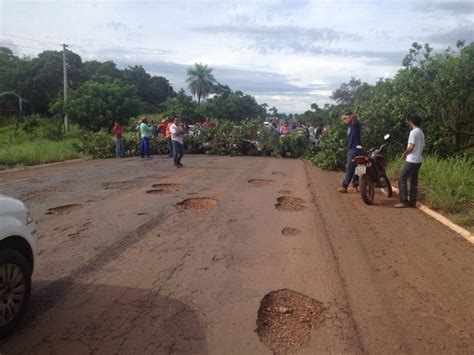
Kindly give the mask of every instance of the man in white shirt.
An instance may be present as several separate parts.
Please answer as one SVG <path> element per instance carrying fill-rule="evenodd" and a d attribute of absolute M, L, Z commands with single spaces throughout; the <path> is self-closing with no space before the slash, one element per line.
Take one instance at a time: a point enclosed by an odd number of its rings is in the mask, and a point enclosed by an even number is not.
<path fill-rule="evenodd" d="M 175 117 L 173 123 L 170 127 L 170 131 L 172 143 L 173 159 L 176 170 L 182 167 L 181 160 L 184 153 L 184 144 L 183 137 L 185 133 L 185 130 L 181 123 L 181 119 L 179 117 Z"/>
<path fill-rule="evenodd" d="M 424 134 L 420 127 L 421 123 L 421 118 L 418 116 L 413 116 L 408 120 L 412 129 L 409 136 L 407 149 L 405 151 L 402 155 L 402 159 L 406 160 L 399 174 L 398 181 L 400 192 L 400 203 L 395 205 L 396 208 L 416 207 L 418 184 L 418 175 L 422 159 L 422 152 L 425 146 L 425 139 Z M 410 193 L 408 199 L 407 182 L 408 178 L 410 181 Z"/>

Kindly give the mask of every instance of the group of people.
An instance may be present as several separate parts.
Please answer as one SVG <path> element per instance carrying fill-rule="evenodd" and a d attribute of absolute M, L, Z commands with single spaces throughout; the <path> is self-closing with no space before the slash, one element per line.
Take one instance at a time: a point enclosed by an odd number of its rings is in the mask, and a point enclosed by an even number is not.
<path fill-rule="evenodd" d="M 280 136 L 284 136 L 295 130 L 299 130 L 302 136 L 304 136 L 309 143 L 319 147 L 320 140 L 320 136 L 326 132 L 326 127 L 325 129 L 323 122 L 315 126 L 313 123 L 307 124 L 294 120 L 286 121 L 282 124 L 278 124 L 277 120 L 271 119 L 268 123 L 267 128 L 269 133 Z"/>
<path fill-rule="evenodd" d="M 184 166 L 181 162 L 184 152 L 184 136 L 187 131 L 187 127 L 185 123 L 182 122 L 181 118 L 175 117 L 172 122 L 164 118 L 158 126 L 152 121 L 149 122 L 146 117 L 140 121 L 136 127 L 136 130 L 140 141 L 139 148 L 140 154 L 142 158 L 151 158 L 150 139 L 159 135 L 161 135 L 167 139 L 169 151 L 169 157 L 173 157 L 173 162 L 176 170 Z M 114 138 L 117 158 L 124 156 L 122 133 L 122 129 L 119 122 L 115 121 L 112 131 Z"/>
<path fill-rule="evenodd" d="M 416 115 L 412 115 L 407 119 L 411 129 L 406 150 L 402 154 L 402 158 L 405 162 L 398 176 L 398 184 L 400 192 L 400 202 L 393 207 L 397 208 L 416 207 L 418 187 L 418 175 L 422 160 L 422 153 L 425 146 L 425 139 L 424 134 L 420 127 L 421 125 L 421 118 Z M 341 193 L 354 192 L 358 191 L 359 181 L 359 177 L 355 172 L 356 167 L 352 160 L 355 156 L 363 154 L 361 142 L 361 135 L 362 127 L 358 119 L 358 115 L 352 112 L 348 112 L 341 116 L 341 120 L 346 124 L 347 128 L 346 138 L 347 144 L 347 152 L 346 175 L 338 191 Z M 410 190 L 408 194 L 407 180 L 410 180 Z"/>

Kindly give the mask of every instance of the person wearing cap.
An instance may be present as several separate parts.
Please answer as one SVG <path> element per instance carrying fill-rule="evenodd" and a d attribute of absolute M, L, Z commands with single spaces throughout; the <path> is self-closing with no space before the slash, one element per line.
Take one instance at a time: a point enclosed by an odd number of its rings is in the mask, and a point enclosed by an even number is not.
<path fill-rule="evenodd" d="M 336 190 L 341 193 L 353 192 L 357 192 L 358 187 L 359 183 L 359 176 L 355 172 L 355 165 L 351 160 L 356 156 L 362 154 L 361 145 L 361 125 L 358 121 L 358 117 L 356 113 L 348 112 L 340 117 L 347 126 L 347 144 L 348 150 L 347 154 L 346 171 L 346 176 L 342 183 L 341 187 Z M 352 188 L 348 187 L 352 180 Z"/>

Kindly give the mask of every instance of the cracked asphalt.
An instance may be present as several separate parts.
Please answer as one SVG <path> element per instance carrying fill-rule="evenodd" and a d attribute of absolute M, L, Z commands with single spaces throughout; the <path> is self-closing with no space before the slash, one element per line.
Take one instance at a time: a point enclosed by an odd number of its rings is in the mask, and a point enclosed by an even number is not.
<path fill-rule="evenodd" d="M 474 353 L 474 247 L 445 227 L 415 209 L 396 210 L 391 207 L 398 201 L 378 195 L 375 206 L 366 206 L 358 194 L 339 194 L 335 191 L 341 178 L 340 173 L 324 172 L 300 160 L 248 157 L 186 156 L 183 169 L 173 170 L 171 161 L 165 157 L 93 160 L 0 174 L 0 193 L 21 199 L 31 208 L 38 225 L 39 249 L 34 275 L 31 305 L 24 322 L 14 334 L 0 343 L 0 354 L 172 354 L 177 353 L 210 354 L 271 354 L 255 333 L 257 314 L 261 300 L 270 291 L 290 289 L 323 303 L 323 322 L 311 332 L 311 337 L 297 352 L 302 354 L 355 353 Z M 202 210 L 183 210 L 175 205 L 186 199 L 204 197 L 217 200 L 217 206 Z M 277 199 L 283 196 L 297 197 L 303 200 L 296 210 L 276 209 Z M 182 183 L 182 189 L 170 189 L 159 194 L 146 194 L 155 183 Z M 46 214 L 46 210 L 71 204 L 80 204 L 63 214 Z M 248 183 L 251 179 L 272 180 L 260 184 Z M 299 233 L 281 233 L 286 228 Z"/>

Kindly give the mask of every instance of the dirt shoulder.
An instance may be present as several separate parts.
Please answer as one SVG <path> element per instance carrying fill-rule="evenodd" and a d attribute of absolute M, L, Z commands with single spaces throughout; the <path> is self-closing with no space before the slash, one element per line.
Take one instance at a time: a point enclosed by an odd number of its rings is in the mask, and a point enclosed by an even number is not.
<path fill-rule="evenodd" d="M 300 300 L 310 299 L 317 320 L 298 334 L 278 333 L 287 344 L 299 335 L 297 351 L 301 353 L 383 352 L 473 352 L 474 292 L 473 248 L 447 229 L 416 210 L 395 210 L 390 207 L 397 201 L 380 198 L 377 205 L 365 206 L 357 194 L 340 195 L 335 192 L 340 175 L 321 171 L 298 160 L 245 157 L 184 156 L 184 169 L 174 170 L 168 158 L 87 161 L 0 175 L 1 192 L 24 200 L 31 206 L 38 222 L 39 256 L 34 278 L 31 310 L 22 328 L 0 345 L 2 353 L 38 352 L 111 353 L 271 353 L 269 347 L 260 341 L 257 322 L 261 301 L 271 292 L 286 289 L 299 296 L 288 308 L 278 302 L 279 318 L 305 315 Z M 73 204 L 65 213 L 45 214 L 49 209 Z"/>

